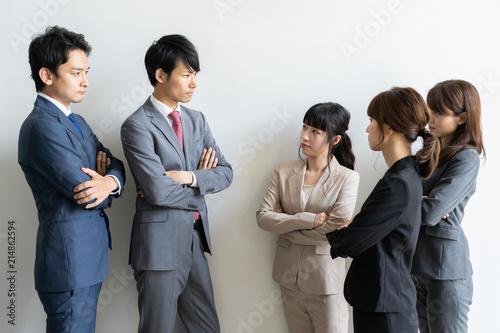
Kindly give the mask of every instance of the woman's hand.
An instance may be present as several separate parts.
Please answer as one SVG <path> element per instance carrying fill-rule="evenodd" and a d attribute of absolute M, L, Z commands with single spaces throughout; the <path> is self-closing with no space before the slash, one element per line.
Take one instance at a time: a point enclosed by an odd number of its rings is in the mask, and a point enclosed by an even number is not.
<path fill-rule="evenodd" d="M 324 212 L 320 212 L 322 213 L 316 214 L 314 222 L 313 228 L 316 228 L 321 226 L 328 221 L 328 217 Z"/>
<path fill-rule="evenodd" d="M 353 220 L 353 218 L 349 219 L 345 219 L 345 224 L 336 229 L 337 230 L 341 230 L 348 227 Z"/>
<path fill-rule="evenodd" d="M 283 213 L 283 211 L 280 203 L 277 203 L 277 205 L 275 211 L 277 213 Z"/>

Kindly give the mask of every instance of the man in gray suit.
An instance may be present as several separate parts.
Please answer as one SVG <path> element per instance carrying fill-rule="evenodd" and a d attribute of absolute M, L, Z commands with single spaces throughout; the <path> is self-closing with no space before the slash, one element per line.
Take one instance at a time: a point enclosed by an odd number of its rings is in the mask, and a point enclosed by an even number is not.
<path fill-rule="evenodd" d="M 216 144 L 206 119 L 202 113 L 179 105 L 190 101 L 196 86 L 196 74 L 200 69 L 198 55 L 192 43 L 181 35 L 167 35 L 153 43 L 145 55 L 145 64 L 149 79 L 155 90 L 147 101 L 123 123 L 121 131 L 122 142 L 125 154 L 137 186 L 141 189 L 138 193 L 131 240 L 130 260 L 137 283 L 139 312 L 140 316 L 139 332 L 172 332 L 177 311 L 188 332 L 220 332 L 210 275 L 204 252 L 210 253 L 210 240 L 207 210 L 204 196 L 227 188 L 232 181 L 233 171 Z"/>

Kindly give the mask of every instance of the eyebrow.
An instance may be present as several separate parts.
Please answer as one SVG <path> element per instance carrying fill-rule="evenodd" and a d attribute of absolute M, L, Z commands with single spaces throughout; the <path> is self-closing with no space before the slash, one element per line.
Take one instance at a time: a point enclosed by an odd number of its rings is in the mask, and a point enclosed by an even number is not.
<path fill-rule="evenodd" d="M 72 70 L 81 70 L 79 71 L 84 70 L 86 70 L 84 69 L 89 70 L 90 68 L 90 66 L 86 68 L 74 67 L 73 66 Z"/>

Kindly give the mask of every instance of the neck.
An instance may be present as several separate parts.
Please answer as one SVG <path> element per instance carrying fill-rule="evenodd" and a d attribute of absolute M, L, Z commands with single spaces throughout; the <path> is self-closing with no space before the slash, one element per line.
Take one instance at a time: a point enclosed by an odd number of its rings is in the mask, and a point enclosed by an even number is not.
<path fill-rule="evenodd" d="M 405 138 L 401 140 L 398 140 L 393 144 L 389 146 L 385 149 L 382 152 L 388 168 L 391 168 L 393 164 L 401 159 L 406 157 L 411 156 L 411 143 L 407 142 Z"/>
<path fill-rule="evenodd" d="M 451 140 L 451 138 L 449 137 L 442 137 L 440 138 L 441 144 L 441 149 L 442 149 L 449 145 L 449 144 Z"/>
<path fill-rule="evenodd" d="M 164 94 L 162 93 L 160 89 L 156 89 L 156 87 L 153 93 L 153 96 L 158 100 L 173 110 L 175 110 L 178 104 L 178 101 L 173 100 L 169 98 Z"/>
<path fill-rule="evenodd" d="M 307 160 L 307 171 L 316 172 L 323 172 L 326 168 L 328 165 L 328 161 L 326 156 L 323 156 L 319 157 L 308 157 Z"/>

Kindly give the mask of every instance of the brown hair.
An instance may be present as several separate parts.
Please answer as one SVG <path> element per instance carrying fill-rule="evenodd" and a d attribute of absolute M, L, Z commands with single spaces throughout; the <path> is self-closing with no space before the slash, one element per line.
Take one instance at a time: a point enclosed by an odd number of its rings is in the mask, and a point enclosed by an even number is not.
<path fill-rule="evenodd" d="M 450 115 L 450 110 L 453 115 L 457 117 L 465 113 L 465 122 L 457 127 L 448 145 L 441 152 L 440 159 L 440 163 L 444 163 L 451 159 L 457 153 L 465 149 L 472 148 L 479 154 L 485 156 L 485 152 L 482 139 L 482 133 L 480 121 L 481 111 L 481 106 L 479 94 L 475 87 L 469 82 L 462 80 L 448 80 L 436 84 L 429 92 L 427 98 L 428 105 L 432 111 L 439 115 Z"/>
<path fill-rule="evenodd" d="M 394 131 L 404 134 L 409 143 L 413 143 L 419 136 L 423 138 L 423 148 L 416 153 L 417 167 L 419 173 L 424 179 L 429 177 L 432 173 L 437 165 L 439 159 L 440 145 L 439 141 L 426 130 L 426 126 L 429 122 L 431 117 L 430 110 L 422 96 L 417 91 L 412 88 L 393 87 L 391 90 L 385 91 L 379 94 L 373 98 L 368 107 L 368 116 L 376 120 L 379 126 L 382 137 L 381 142 L 384 140 L 382 126 L 385 123 Z"/>

